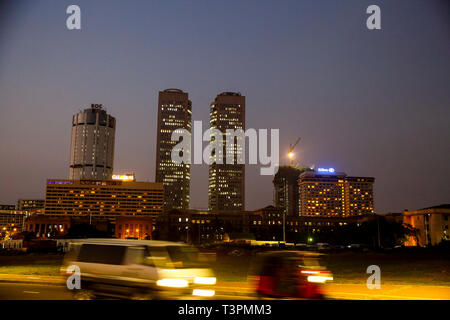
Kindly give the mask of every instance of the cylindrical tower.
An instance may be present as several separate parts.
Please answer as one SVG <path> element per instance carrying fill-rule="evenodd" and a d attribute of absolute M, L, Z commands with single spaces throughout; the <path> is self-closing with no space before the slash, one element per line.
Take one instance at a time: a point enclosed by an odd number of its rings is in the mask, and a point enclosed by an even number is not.
<path fill-rule="evenodd" d="M 92 104 L 91 107 L 73 116 L 72 127 L 69 179 L 75 180 L 84 179 L 111 179 L 113 171 L 115 132 L 116 123 L 115 118 L 108 114 L 102 108 L 102 104 Z"/>

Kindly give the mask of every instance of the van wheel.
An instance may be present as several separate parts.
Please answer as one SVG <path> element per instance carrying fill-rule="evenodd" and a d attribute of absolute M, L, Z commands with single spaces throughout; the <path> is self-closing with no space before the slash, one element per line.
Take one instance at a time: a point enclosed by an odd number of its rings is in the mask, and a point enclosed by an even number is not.
<path fill-rule="evenodd" d="M 73 295 L 74 299 L 77 300 L 91 300 L 95 299 L 95 294 L 90 290 L 80 289 L 82 290 L 76 290 Z"/>

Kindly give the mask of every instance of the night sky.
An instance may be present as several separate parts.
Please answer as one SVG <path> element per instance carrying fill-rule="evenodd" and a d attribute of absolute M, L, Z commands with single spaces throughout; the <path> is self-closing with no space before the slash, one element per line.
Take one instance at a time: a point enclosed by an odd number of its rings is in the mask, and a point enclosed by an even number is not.
<path fill-rule="evenodd" d="M 280 162 L 287 164 L 287 147 L 301 136 L 296 152 L 296 164 L 320 167 L 333 167 L 348 174 L 375 177 L 375 210 L 379 213 L 413 209 L 450 202 L 450 9 L 448 1 L 297 1 L 199 1 L 79 1 L 30 1 L 12 0 L 0 4 L 0 203 L 16 203 L 18 198 L 44 198 L 46 178 L 68 178 L 71 125 L 72 115 L 94 103 L 101 103 L 117 120 L 114 172 L 120 173 L 135 172 L 139 181 L 154 181 L 158 90 L 177 87 L 188 92 L 192 102 L 193 120 L 203 120 L 205 130 L 209 122 L 209 105 L 218 93 L 225 91 L 239 91 L 246 96 L 247 128 L 280 128 Z M 246 209 L 255 209 L 271 204 L 273 195 L 272 176 L 259 176 L 259 165 L 246 166 Z M 207 208 L 208 170 L 207 165 L 193 165 L 191 173 L 191 208 Z M 81 7 L 81 31 L 69 31 L 66 27 L 66 7 L 74 3 Z M 381 30 L 366 29 L 366 9 L 371 3 L 381 6 Z"/>

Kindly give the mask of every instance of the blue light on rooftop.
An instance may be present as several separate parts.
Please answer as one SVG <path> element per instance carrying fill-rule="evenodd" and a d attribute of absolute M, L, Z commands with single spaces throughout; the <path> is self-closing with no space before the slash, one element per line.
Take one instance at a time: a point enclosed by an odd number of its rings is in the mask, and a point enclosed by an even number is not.
<path fill-rule="evenodd" d="M 333 168 L 318 168 L 318 172 L 323 173 L 335 173 L 335 169 Z"/>

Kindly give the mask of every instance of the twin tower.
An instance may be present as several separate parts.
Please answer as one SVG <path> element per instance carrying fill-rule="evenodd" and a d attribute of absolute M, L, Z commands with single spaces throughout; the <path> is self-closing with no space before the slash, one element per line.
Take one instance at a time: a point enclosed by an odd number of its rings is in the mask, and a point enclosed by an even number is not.
<path fill-rule="evenodd" d="M 177 89 L 167 89 L 159 92 L 158 105 L 158 131 L 156 148 L 156 176 L 155 181 L 163 183 L 165 191 L 165 209 L 188 209 L 190 201 L 190 164 L 176 164 L 171 159 L 171 151 L 178 141 L 171 141 L 172 132 L 176 129 L 183 128 L 191 132 L 192 105 L 187 93 Z M 214 163 L 209 166 L 209 185 L 208 196 L 209 200 L 208 209 L 215 211 L 228 210 L 244 210 L 245 204 L 245 164 L 218 164 Z M 210 129 L 214 128 L 224 132 L 228 129 L 245 129 L 245 97 L 239 93 L 225 92 L 218 95 L 210 105 Z"/>
<path fill-rule="evenodd" d="M 159 92 L 156 155 L 156 172 L 155 181 L 163 184 L 165 192 L 165 210 L 178 209 L 189 209 L 190 199 L 190 164 L 178 164 L 173 162 L 171 158 L 172 148 L 179 142 L 171 140 L 172 132 L 177 129 L 183 128 L 191 132 L 192 116 L 192 105 L 187 93 L 177 89 L 167 89 Z M 116 122 L 114 117 L 110 115 L 99 105 L 92 104 L 90 109 L 85 110 L 73 116 L 69 178 L 74 180 L 87 179 L 110 179 L 113 173 L 114 143 Z M 214 163 L 209 166 L 209 187 L 208 191 L 209 203 L 209 210 L 218 211 L 227 211 L 244 210 L 245 204 L 245 164 L 218 164 Z M 224 132 L 228 129 L 245 129 L 245 97 L 239 93 L 229 92 L 223 92 L 217 96 L 210 106 L 210 128 L 214 128 Z"/>

